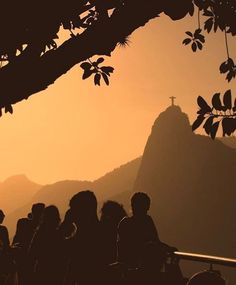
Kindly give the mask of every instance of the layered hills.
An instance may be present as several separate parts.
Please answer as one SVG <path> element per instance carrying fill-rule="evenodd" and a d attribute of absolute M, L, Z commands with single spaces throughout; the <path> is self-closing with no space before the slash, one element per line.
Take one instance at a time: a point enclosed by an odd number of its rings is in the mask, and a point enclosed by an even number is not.
<path fill-rule="evenodd" d="M 212 140 L 208 137 L 192 133 L 188 116 L 177 106 L 170 106 L 156 119 L 144 150 L 143 156 L 120 167 L 93 182 L 86 181 L 82 182 L 76 181 L 62 181 L 51 185 L 43 186 L 25 206 L 10 215 L 7 222 L 12 228 L 18 217 L 26 215 L 30 210 L 31 204 L 35 202 L 43 202 L 57 205 L 63 213 L 68 206 L 69 200 L 74 193 L 89 188 L 95 192 L 100 202 L 107 199 L 115 199 L 125 204 L 127 211 L 129 206 L 129 198 L 133 191 L 146 191 L 152 198 L 152 214 L 158 227 L 161 238 L 168 243 L 174 245 L 182 250 L 235 257 L 236 224 L 234 220 L 236 215 L 236 209 L 235 205 L 236 195 L 234 176 L 236 172 L 236 150 L 227 146 L 219 140 Z"/>
<path fill-rule="evenodd" d="M 52 204 L 58 206 L 62 215 L 68 208 L 69 202 L 71 197 L 76 193 L 83 190 L 87 189 L 91 189 L 95 192 L 99 202 L 112 198 L 116 195 L 122 195 L 126 192 L 131 193 L 136 176 L 141 162 L 141 157 L 134 160 L 119 167 L 108 173 L 102 177 L 92 182 L 88 181 L 70 181 L 72 180 L 61 181 L 53 184 L 42 186 L 28 201 L 24 204 L 18 202 L 18 207 L 15 207 L 15 211 L 6 217 L 6 223 L 10 231 L 11 235 L 14 233 L 16 222 L 18 218 L 26 216 L 31 210 L 32 203 L 42 202 L 48 205 Z"/>
<path fill-rule="evenodd" d="M 36 193 L 42 186 L 29 180 L 25 175 L 16 175 L 10 177 L 4 181 L 0 183 L 0 208 L 4 210 L 5 214 L 8 214 L 16 209 L 21 205 L 23 205 L 27 203 Z"/>

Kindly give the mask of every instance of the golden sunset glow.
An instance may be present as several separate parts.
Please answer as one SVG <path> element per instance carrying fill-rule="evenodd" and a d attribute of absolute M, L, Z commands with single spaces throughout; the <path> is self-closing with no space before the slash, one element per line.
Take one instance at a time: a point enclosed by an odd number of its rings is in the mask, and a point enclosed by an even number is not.
<path fill-rule="evenodd" d="M 197 19 L 189 18 L 178 22 L 174 22 L 162 16 L 137 31 L 130 37 L 130 46 L 126 48 L 117 48 L 111 58 L 106 59 L 105 64 L 115 66 L 115 72 L 111 77 L 111 82 L 110 86 L 95 87 L 91 78 L 82 82 L 82 70 L 78 65 L 58 80 L 47 90 L 15 105 L 13 115 L 4 115 L 0 121 L 1 142 L 0 147 L 1 164 L 0 171 L 0 181 L 12 175 L 23 173 L 36 182 L 43 184 L 66 179 L 92 180 L 97 178 L 116 167 L 141 155 L 152 125 L 157 115 L 171 103 L 169 97 L 173 95 L 177 97 L 176 104 L 180 105 L 183 111 L 189 114 L 192 122 L 197 110 L 196 100 L 197 96 L 201 95 L 210 100 L 213 93 L 217 91 L 221 92 L 234 87 L 234 83 L 228 84 L 219 72 L 219 64 L 225 60 L 226 56 L 223 34 L 211 35 L 207 37 L 207 42 L 202 52 L 193 54 L 189 47 L 181 46 L 187 30 L 195 30 Z"/>

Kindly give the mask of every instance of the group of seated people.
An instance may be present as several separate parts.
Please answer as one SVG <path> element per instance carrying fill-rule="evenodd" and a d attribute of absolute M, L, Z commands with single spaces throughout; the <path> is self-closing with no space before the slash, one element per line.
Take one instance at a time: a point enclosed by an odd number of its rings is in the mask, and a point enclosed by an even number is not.
<path fill-rule="evenodd" d="M 142 192 L 134 193 L 131 199 L 132 216 L 128 216 L 122 205 L 114 201 L 107 201 L 102 206 L 100 220 L 97 214 L 97 199 L 93 192 L 88 190 L 79 192 L 71 198 L 68 211 L 66 213 L 63 221 L 61 221 L 59 211 L 56 206 L 46 206 L 42 203 L 34 204 L 31 212 L 26 218 L 22 218 L 18 221 L 15 236 L 10 244 L 7 228 L 2 225 L 4 218 L 4 214 L 0 209 L 0 285 L 77 285 L 112 284 L 117 285 L 123 284 L 128 285 L 137 284 L 181 285 L 186 284 L 186 280 L 182 277 L 180 270 L 172 274 L 164 274 L 162 269 L 167 256 L 176 249 L 161 242 L 153 220 L 148 214 L 150 206 L 150 199 L 148 195 Z"/>

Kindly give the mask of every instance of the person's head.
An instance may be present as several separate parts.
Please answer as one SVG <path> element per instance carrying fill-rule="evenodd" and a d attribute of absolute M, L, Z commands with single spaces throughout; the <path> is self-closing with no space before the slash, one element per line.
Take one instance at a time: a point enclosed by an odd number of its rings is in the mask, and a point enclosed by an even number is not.
<path fill-rule="evenodd" d="M 204 285 L 202 284 L 211 285 L 224 285 L 226 284 L 224 279 L 217 273 L 213 271 L 203 271 L 201 272 L 196 274 L 188 281 L 187 285 Z"/>
<path fill-rule="evenodd" d="M 132 196 L 131 201 L 131 206 L 133 215 L 146 215 L 150 207 L 150 205 L 151 201 L 149 197 L 146 193 L 141 192 L 137 192 Z"/>
<path fill-rule="evenodd" d="M 42 217 L 41 225 L 45 226 L 45 227 L 54 229 L 58 227 L 61 221 L 59 211 L 57 207 L 53 205 L 49 205 L 51 206 L 48 206 L 44 209 Z"/>
<path fill-rule="evenodd" d="M 1 209 L 0 212 L 0 224 L 2 224 L 4 220 L 5 216 L 3 211 Z"/>
<path fill-rule="evenodd" d="M 123 206 L 124 205 L 122 205 L 115 201 L 107 200 L 103 205 L 101 209 L 101 221 L 110 221 L 117 225 L 127 214 Z"/>
<path fill-rule="evenodd" d="M 37 222 L 40 221 L 42 215 L 45 208 L 45 204 L 41 203 L 35 203 L 37 204 L 33 204 L 31 211 L 31 216 L 33 220 Z"/>
<path fill-rule="evenodd" d="M 95 220 L 97 220 L 97 200 L 95 195 L 92 191 L 88 190 L 83 191 L 79 192 L 72 197 L 69 204 L 70 206 L 71 214 L 73 218 L 73 221 L 77 223 L 86 223 Z"/>

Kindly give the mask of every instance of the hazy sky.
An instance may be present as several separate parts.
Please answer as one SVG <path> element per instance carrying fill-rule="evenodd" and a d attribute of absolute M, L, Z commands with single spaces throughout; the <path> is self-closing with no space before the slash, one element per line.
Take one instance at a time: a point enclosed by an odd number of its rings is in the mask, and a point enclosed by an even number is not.
<path fill-rule="evenodd" d="M 193 121 L 197 109 L 196 100 L 198 94 L 210 99 L 212 94 L 216 91 L 224 91 L 229 88 L 234 89 L 235 81 L 228 85 L 223 76 L 218 73 L 219 65 L 226 59 L 226 54 L 223 34 L 208 37 L 206 45 L 203 51 L 196 54 L 192 53 L 189 47 L 183 47 L 181 43 L 185 37 L 185 30 L 193 30 L 196 25 L 196 18 L 187 19 L 177 22 L 173 22 L 166 17 L 162 16 L 135 32 L 130 39 L 130 46 L 126 48 L 118 48 L 113 54 L 112 58 L 108 58 L 105 63 L 115 67 L 115 73 L 111 76 L 111 86 L 95 87 L 91 79 L 81 81 L 82 71 L 79 66 L 75 67 L 46 91 L 32 97 L 28 100 L 14 105 L 14 115 L 4 115 L 0 120 L 0 130 L 1 134 L 0 153 L 1 160 L 0 173 L 0 181 L 12 175 L 24 173 L 33 181 L 44 184 L 66 179 L 95 179 L 117 167 L 141 155 L 155 118 L 170 104 L 169 96 L 173 95 L 177 96 L 177 102 Z"/>

